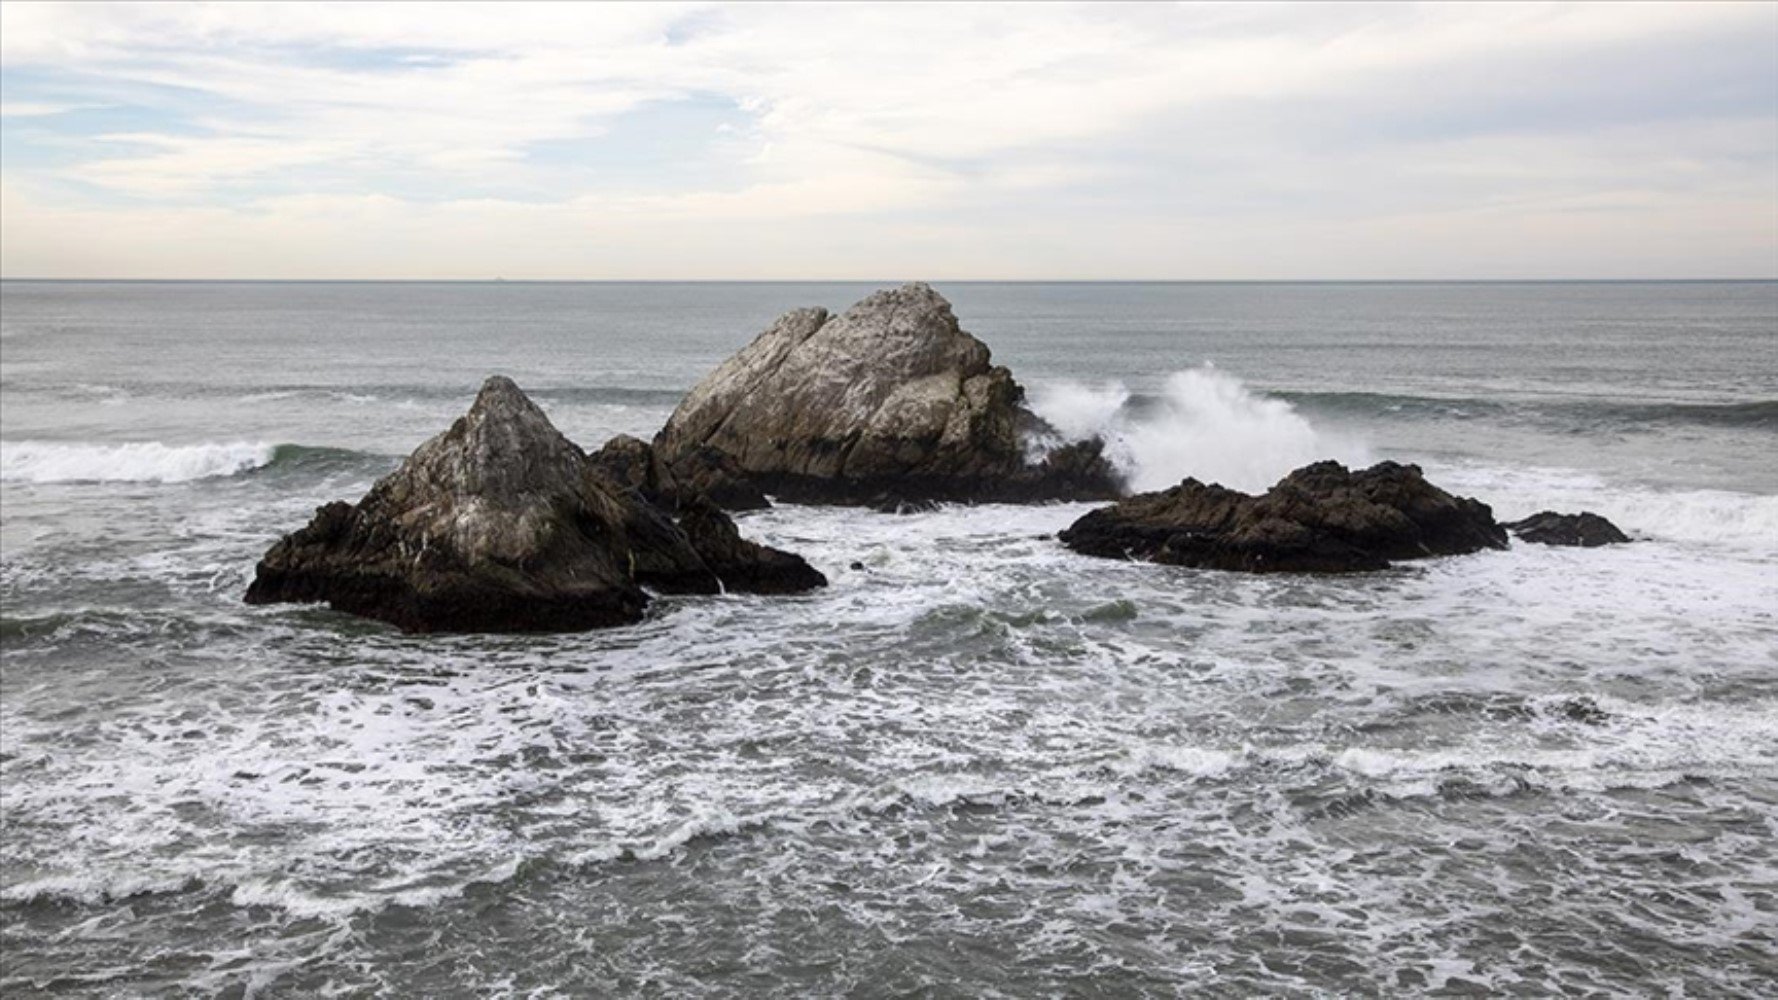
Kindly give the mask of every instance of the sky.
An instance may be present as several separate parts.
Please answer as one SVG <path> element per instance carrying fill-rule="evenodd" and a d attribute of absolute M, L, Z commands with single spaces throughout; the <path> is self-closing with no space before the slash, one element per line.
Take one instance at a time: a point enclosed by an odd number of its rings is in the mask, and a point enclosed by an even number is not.
<path fill-rule="evenodd" d="M 0 276 L 69 278 L 1214 280 L 1339 279 L 1778 278 L 1778 4 L 1112 5 L 36 4 L 0 4 Z"/>

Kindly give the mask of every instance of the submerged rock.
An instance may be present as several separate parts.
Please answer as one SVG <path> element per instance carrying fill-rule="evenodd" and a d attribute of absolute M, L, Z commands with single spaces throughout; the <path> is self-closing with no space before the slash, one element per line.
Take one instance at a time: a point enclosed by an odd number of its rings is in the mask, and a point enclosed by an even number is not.
<path fill-rule="evenodd" d="M 682 479 L 689 467 L 703 472 L 707 484 L 725 478 L 724 459 L 763 492 L 793 501 L 865 504 L 892 509 L 899 504 L 934 500 L 1001 501 L 1114 498 L 1120 485 L 1097 440 L 1069 445 L 1033 462 L 1026 445 L 1054 431 L 1023 405 L 1023 391 L 1004 367 L 991 365 L 989 347 L 960 328 L 948 302 L 924 283 L 873 293 L 839 317 L 818 308 L 792 310 L 709 375 L 683 400 L 653 443 L 659 467 Z"/>
<path fill-rule="evenodd" d="M 1357 473 L 1329 460 L 1296 470 L 1262 495 L 1255 496 L 1189 479 L 1169 490 L 1139 495 L 1086 514 L 1058 536 L 1068 547 L 1091 556 L 1140 559 L 1174 565 L 1254 572 L 1347 572 L 1383 569 L 1393 561 L 1506 547 L 1507 538 L 1486 504 L 1446 493 L 1426 481 L 1417 466 L 1384 462 Z"/>
<path fill-rule="evenodd" d="M 700 511 L 692 535 L 634 492 L 615 487 L 509 379 L 488 378 L 468 413 L 445 432 L 422 444 L 397 470 L 376 483 L 357 505 L 337 501 L 320 508 L 310 524 L 276 543 L 258 565 L 247 603 L 326 602 L 335 609 L 386 621 L 408 631 L 569 631 L 635 622 L 649 603 L 643 586 L 674 593 L 714 593 L 722 589 L 785 592 L 823 585 L 825 580 L 798 557 L 741 541 L 732 524 L 715 525 Z"/>
<path fill-rule="evenodd" d="M 1596 547 L 1609 544 L 1629 543 L 1631 539 L 1607 519 L 1594 513 L 1562 514 L 1551 511 L 1543 511 L 1522 520 L 1505 524 L 1505 528 L 1525 542 L 1561 546 Z"/>
<path fill-rule="evenodd" d="M 1585 696 L 1576 696 L 1564 700 L 1555 707 L 1555 714 L 1570 721 L 1591 725 L 1601 725 L 1611 721 L 1611 715 L 1599 706 L 1592 698 Z"/>

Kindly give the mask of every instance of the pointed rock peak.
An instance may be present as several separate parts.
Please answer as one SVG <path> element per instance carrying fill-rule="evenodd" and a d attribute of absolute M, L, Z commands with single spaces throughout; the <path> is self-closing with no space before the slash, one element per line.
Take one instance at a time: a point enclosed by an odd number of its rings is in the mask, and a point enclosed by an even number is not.
<path fill-rule="evenodd" d="M 496 428 L 500 433 L 555 438 L 562 437 L 542 409 L 509 378 L 495 374 L 486 380 L 465 416 L 471 429 L 485 433 Z"/>
<path fill-rule="evenodd" d="M 509 378 L 494 375 L 486 381 L 468 412 L 447 431 L 422 445 L 394 475 L 417 475 L 436 486 L 460 493 L 501 499 L 531 492 L 571 492 L 577 489 L 585 455 L 557 429 L 540 408 Z"/>
<path fill-rule="evenodd" d="M 512 413 L 527 412 L 543 416 L 542 412 L 514 381 L 503 375 L 492 375 L 485 380 L 470 410 L 471 415 L 479 412 Z"/>

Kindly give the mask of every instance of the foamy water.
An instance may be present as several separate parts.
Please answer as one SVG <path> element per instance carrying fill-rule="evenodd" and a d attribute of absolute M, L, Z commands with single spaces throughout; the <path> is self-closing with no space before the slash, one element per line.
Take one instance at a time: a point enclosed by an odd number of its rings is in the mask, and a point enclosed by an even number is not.
<path fill-rule="evenodd" d="M 1761 995 L 1778 972 L 1778 539 L 1761 469 L 1736 474 L 1759 409 L 1597 431 L 1546 430 L 1508 402 L 1497 413 L 1399 401 L 1474 396 L 1474 385 L 1421 388 L 1408 354 L 1379 393 L 1333 362 L 1275 368 L 1220 343 L 1128 335 L 1094 354 L 1117 363 L 1051 363 L 1023 286 L 956 304 L 1063 435 L 1108 434 L 1123 466 L 1146 484 L 1185 476 L 1261 489 L 1309 457 L 1419 461 L 1433 482 L 1483 498 L 1504 518 L 1543 509 L 1597 509 L 1639 541 L 1594 551 L 1530 546 L 1349 577 L 1252 577 L 1077 557 L 1052 537 L 1092 505 L 948 507 L 906 516 L 788 506 L 741 517 L 752 537 L 804 553 L 833 584 L 823 592 L 666 599 L 637 627 L 574 636 L 415 637 L 310 607 L 248 608 L 239 602 L 255 561 L 320 502 L 354 498 L 468 403 L 472 370 L 497 362 L 583 445 L 665 417 L 672 393 L 762 324 L 705 358 L 643 353 L 635 344 L 670 344 L 697 287 L 564 299 L 560 313 L 518 313 L 532 333 L 479 354 L 482 301 L 374 288 L 428 317 L 431 353 L 383 357 L 376 337 L 315 355 L 374 370 L 297 371 L 283 353 L 346 324 L 303 325 L 281 310 L 336 293 L 352 316 L 370 290 L 206 290 L 245 297 L 265 328 L 263 365 L 213 387 L 170 360 L 132 383 L 121 370 L 67 375 L 45 338 L 9 340 L 0 505 L 0 993 L 61 995 Z M 125 299 L 126 314 L 245 350 L 200 314 Z M 722 291 L 742 311 L 856 297 L 849 288 Z M 1070 316 L 1139 315 L 1146 292 L 1101 290 Z M 583 344 L 589 315 L 615 323 L 611 343 Z M 29 322 L 31 301 L 6 286 L 9 325 Z M 1327 367 L 1322 396 L 1302 388 L 1303 372 Z"/>

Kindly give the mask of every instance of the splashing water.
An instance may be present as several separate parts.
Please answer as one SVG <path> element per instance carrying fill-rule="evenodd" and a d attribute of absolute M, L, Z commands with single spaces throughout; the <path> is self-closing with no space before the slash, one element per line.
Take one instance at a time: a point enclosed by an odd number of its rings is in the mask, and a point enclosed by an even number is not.
<path fill-rule="evenodd" d="M 1033 408 L 1067 440 L 1081 440 L 1098 434 L 1106 440 L 1108 454 L 1138 492 L 1165 489 L 1189 476 L 1246 491 L 1262 491 L 1297 467 L 1331 457 L 1359 467 L 1372 461 L 1364 445 L 1318 431 L 1287 402 L 1255 394 L 1237 378 L 1208 365 L 1171 374 L 1152 406 L 1132 406 L 1135 399 L 1124 385 L 1114 382 L 1095 387 L 1068 381 L 1033 390 Z"/>

